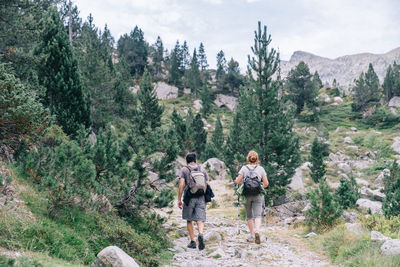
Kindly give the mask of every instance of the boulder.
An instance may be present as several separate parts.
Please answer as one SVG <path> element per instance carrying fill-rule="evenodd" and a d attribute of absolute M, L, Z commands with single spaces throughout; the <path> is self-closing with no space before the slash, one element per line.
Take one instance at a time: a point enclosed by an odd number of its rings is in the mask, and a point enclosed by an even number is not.
<path fill-rule="evenodd" d="M 337 166 L 340 170 L 346 173 L 351 173 L 352 171 L 352 169 L 349 164 L 344 162 L 340 162 Z"/>
<path fill-rule="evenodd" d="M 357 219 L 359 215 L 355 212 L 344 211 L 342 214 L 342 218 L 346 221 L 344 222 L 351 223 L 356 223 Z"/>
<path fill-rule="evenodd" d="M 391 98 L 388 104 L 388 107 L 395 108 L 399 108 L 400 106 L 400 97 L 398 96 L 394 96 L 396 97 Z"/>
<path fill-rule="evenodd" d="M 331 102 L 331 98 L 326 94 L 320 94 L 318 97 L 320 101 L 324 102 L 325 103 L 329 103 Z"/>
<path fill-rule="evenodd" d="M 369 186 L 369 182 L 363 179 L 357 178 L 355 178 L 356 183 L 359 185 L 368 187 Z"/>
<path fill-rule="evenodd" d="M 235 110 L 238 103 L 238 99 L 236 97 L 224 95 L 222 94 L 217 94 L 215 99 L 214 102 L 218 107 L 226 107 L 228 110 L 233 111 Z"/>
<path fill-rule="evenodd" d="M 347 144 L 353 144 L 353 140 L 348 136 L 347 135 L 344 139 L 344 143 Z"/>
<path fill-rule="evenodd" d="M 305 162 L 299 167 L 295 170 L 295 173 L 291 180 L 291 182 L 287 187 L 292 190 L 295 191 L 300 190 L 304 190 L 303 175 L 303 171 L 307 169 L 310 165 L 312 163 L 308 162 Z"/>
<path fill-rule="evenodd" d="M 93 146 L 94 145 L 95 145 L 97 141 L 97 139 L 96 134 L 92 131 L 89 136 L 89 139 Z"/>
<path fill-rule="evenodd" d="M 382 214 L 382 203 L 377 201 L 372 201 L 368 199 L 362 198 L 361 198 L 357 200 L 356 204 L 360 207 L 366 210 L 370 209 L 372 214 Z"/>
<path fill-rule="evenodd" d="M 350 130 L 353 132 L 357 132 L 358 131 L 356 127 L 350 127 Z"/>
<path fill-rule="evenodd" d="M 129 90 L 134 94 L 136 94 L 140 89 L 139 85 L 136 85 L 132 87 L 129 87 Z"/>
<path fill-rule="evenodd" d="M 394 151 L 399 154 L 400 154 L 400 137 L 396 137 L 392 140 L 394 141 L 391 147 L 393 150 Z"/>
<path fill-rule="evenodd" d="M 178 88 L 174 86 L 169 85 L 163 82 L 157 82 L 155 85 L 154 89 L 159 100 L 163 100 L 177 98 L 178 96 Z"/>
<path fill-rule="evenodd" d="M 317 234 L 313 232 L 308 233 L 305 237 L 306 238 L 312 238 L 317 236 Z"/>
<path fill-rule="evenodd" d="M 381 233 L 377 231 L 371 231 L 371 241 L 374 242 L 384 242 L 391 239 L 390 237 L 387 237 Z"/>
<path fill-rule="evenodd" d="M 135 262 L 136 261 L 132 258 L 121 249 L 118 247 L 114 246 L 110 246 L 105 248 L 97 255 L 97 261 L 92 265 L 95 267 L 139 267 L 139 265 Z"/>
<path fill-rule="evenodd" d="M 183 90 L 183 94 L 191 94 L 191 89 L 189 88 L 184 88 Z"/>
<path fill-rule="evenodd" d="M 296 202 L 291 202 L 280 205 L 272 208 L 272 210 L 274 214 L 274 216 L 284 219 L 291 217 L 296 217 L 301 216 L 303 215 L 303 211 L 306 206 L 309 202 L 307 201 L 294 201 Z"/>
<path fill-rule="evenodd" d="M 209 231 L 211 232 L 207 232 L 204 236 L 204 240 L 207 241 L 218 241 L 222 240 L 221 234 L 217 233 L 219 232 L 213 231 Z"/>
<path fill-rule="evenodd" d="M 226 172 L 225 163 L 217 158 L 211 158 L 202 164 L 203 169 L 204 168 L 207 169 L 207 168 L 211 171 L 216 171 L 217 175 L 218 176 L 214 179 L 221 180 L 225 179 L 226 175 Z"/>
<path fill-rule="evenodd" d="M 384 185 L 384 181 L 385 177 L 390 175 L 390 170 L 388 169 L 384 169 L 378 176 L 375 180 L 375 183 L 380 186 L 383 186 Z"/>
<path fill-rule="evenodd" d="M 345 224 L 347 231 L 348 231 L 353 233 L 357 235 L 361 235 L 363 233 L 363 229 L 361 225 L 358 223 L 347 223 Z"/>
<path fill-rule="evenodd" d="M 326 181 L 328 185 L 331 189 L 335 189 L 336 190 L 340 185 L 340 183 L 338 182 L 331 182 L 330 180 L 326 179 Z"/>
<path fill-rule="evenodd" d="M 388 256 L 399 255 L 400 253 L 400 239 L 391 239 L 386 241 L 385 241 L 381 247 L 380 250 L 382 254 Z"/>
<path fill-rule="evenodd" d="M 385 194 L 381 192 L 380 191 L 379 189 L 373 190 L 364 186 L 359 190 L 361 196 L 365 198 L 372 198 L 378 201 L 382 201 L 385 197 Z"/>
<path fill-rule="evenodd" d="M 197 111 L 195 112 L 199 112 L 201 110 L 202 106 L 202 101 L 200 100 L 194 100 L 193 105 L 194 103 L 194 109 Z"/>
<path fill-rule="evenodd" d="M 343 101 L 344 100 L 340 97 L 337 96 L 333 98 L 333 101 L 337 103 L 342 103 Z"/>

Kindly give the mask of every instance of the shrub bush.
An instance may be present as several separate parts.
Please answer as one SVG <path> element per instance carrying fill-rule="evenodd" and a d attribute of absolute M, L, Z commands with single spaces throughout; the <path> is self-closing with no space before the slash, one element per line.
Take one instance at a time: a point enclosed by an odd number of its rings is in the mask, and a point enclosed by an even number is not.
<path fill-rule="evenodd" d="M 394 161 L 392 167 L 390 171 L 390 175 L 385 177 L 384 182 L 384 192 L 386 196 L 383 201 L 382 208 L 385 215 L 388 218 L 392 216 L 396 216 L 400 214 L 400 176 L 399 167 L 396 161 Z"/>
<path fill-rule="evenodd" d="M 340 180 L 340 185 L 336 190 L 334 195 L 336 202 L 340 204 L 343 209 L 353 208 L 356 207 L 356 203 L 360 196 L 358 189 L 359 188 L 353 176 L 351 175 L 349 180 L 346 179 L 342 177 Z"/>

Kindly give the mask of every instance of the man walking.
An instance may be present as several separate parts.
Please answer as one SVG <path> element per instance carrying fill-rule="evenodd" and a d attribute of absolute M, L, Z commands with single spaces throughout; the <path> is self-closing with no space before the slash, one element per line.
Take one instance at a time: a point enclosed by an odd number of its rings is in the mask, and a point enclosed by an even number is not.
<path fill-rule="evenodd" d="M 187 153 L 186 160 L 187 166 L 183 167 L 181 170 L 179 182 L 178 201 L 178 206 L 182 211 L 182 218 L 187 221 L 187 228 L 191 242 L 188 244 L 188 248 L 196 248 L 196 243 L 194 233 L 194 227 L 193 222 L 196 222 L 198 229 L 198 246 L 199 250 L 203 250 L 205 247 L 203 235 L 204 223 L 206 219 L 206 206 L 205 195 L 208 182 L 208 176 L 206 171 L 201 166 L 197 164 L 195 153 Z M 184 191 L 184 200 L 182 203 L 182 195 Z"/>

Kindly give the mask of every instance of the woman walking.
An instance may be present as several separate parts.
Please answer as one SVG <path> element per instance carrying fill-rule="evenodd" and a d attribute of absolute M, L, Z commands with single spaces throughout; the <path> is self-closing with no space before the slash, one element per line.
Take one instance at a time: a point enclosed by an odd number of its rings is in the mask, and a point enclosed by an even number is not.
<path fill-rule="evenodd" d="M 254 242 L 258 244 L 261 242 L 260 237 L 261 218 L 264 201 L 264 197 L 261 191 L 261 185 L 265 188 L 268 187 L 269 182 L 268 181 L 266 173 L 263 167 L 259 165 L 259 158 L 257 152 L 253 151 L 248 152 L 247 161 L 249 163 L 241 168 L 235 182 L 238 186 L 243 183 L 243 193 L 247 200 L 245 205 L 247 222 L 250 233 L 250 236 L 247 240 L 250 242 Z"/>

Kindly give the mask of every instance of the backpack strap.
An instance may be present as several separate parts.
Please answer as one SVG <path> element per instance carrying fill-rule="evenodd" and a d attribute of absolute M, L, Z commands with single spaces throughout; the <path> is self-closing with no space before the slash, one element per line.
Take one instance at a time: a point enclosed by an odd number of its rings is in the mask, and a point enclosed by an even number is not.
<path fill-rule="evenodd" d="M 254 171 L 258 166 L 257 164 L 254 168 L 254 169 L 251 170 L 248 165 L 245 165 L 248 170 L 250 171 Z"/>

